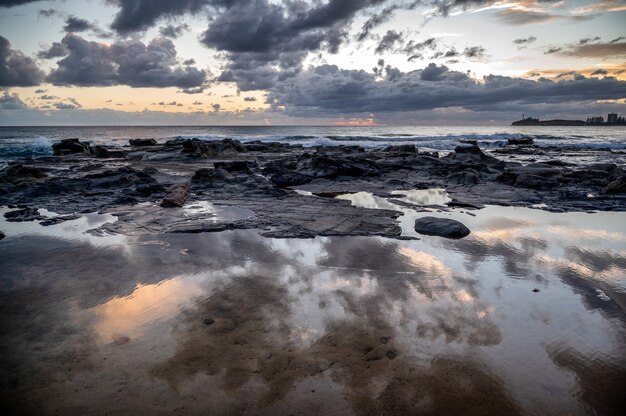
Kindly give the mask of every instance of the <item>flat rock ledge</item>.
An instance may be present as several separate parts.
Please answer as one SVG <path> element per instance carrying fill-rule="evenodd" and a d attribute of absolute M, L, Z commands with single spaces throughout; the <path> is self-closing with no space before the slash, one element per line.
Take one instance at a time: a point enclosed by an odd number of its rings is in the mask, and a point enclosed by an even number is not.
<path fill-rule="evenodd" d="M 470 234 L 470 230 L 465 225 L 458 221 L 451 219 L 428 216 L 417 219 L 415 223 L 415 231 L 421 234 L 445 237 L 448 238 L 459 239 L 465 237 Z"/>

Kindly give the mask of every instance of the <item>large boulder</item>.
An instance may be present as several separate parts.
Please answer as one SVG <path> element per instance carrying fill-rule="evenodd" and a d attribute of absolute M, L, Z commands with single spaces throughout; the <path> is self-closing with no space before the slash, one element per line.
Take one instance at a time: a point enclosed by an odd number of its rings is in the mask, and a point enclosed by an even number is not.
<path fill-rule="evenodd" d="M 169 188 L 167 194 L 162 201 L 160 205 L 167 208 L 176 207 L 182 207 L 188 198 L 189 196 L 189 185 L 185 184 L 176 184 Z"/>
<path fill-rule="evenodd" d="M 91 156 L 92 154 L 92 150 L 88 142 L 80 142 L 79 139 L 65 139 L 60 142 L 56 143 L 52 145 L 54 155 L 61 156 L 71 154 L 82 153 Z"/>
<path fill-rule="evenodd" d="M 299 173 L 316 178 L 333 178 L 339 176 L 369 176 L 378 175 L 380 172 L 375 162 L 356 157 L 348 157 L 342 156 L 338 157 L 322 154 L 314 154 L 312 155 L 304 154 L 298 161 L 296 169 Z"/>
<path fill-rule="evenodd" d="M 415 231 L 421 234 L 439 236 L 458 239 L 466 236 L 470 234 L 470 230 L 464 225 L 458 221 L 446 218 L 441 218 L 428 216 L 420 218 L 415 221 Z"/>
<path fill-rule="evenodd" d="M 492 156 L 486 154 L 477 146 L 457 146 L 454 151 L 454 152 L 447 156 L 447 160 L 453 164 L 462 166 L 467 168 L 471 168 L 482 173 L 495 173 L 504 171 L 506 163 Z"/>

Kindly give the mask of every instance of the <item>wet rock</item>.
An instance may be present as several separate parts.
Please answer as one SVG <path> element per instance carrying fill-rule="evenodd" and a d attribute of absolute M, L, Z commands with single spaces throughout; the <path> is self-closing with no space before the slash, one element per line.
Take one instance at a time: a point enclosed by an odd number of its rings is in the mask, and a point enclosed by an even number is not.
<path fill-rule="evenodd" d="M 74 214 L 70 215 L 60 216 L 52 218 L 48 218 L 40 222 L 40 225 L 45 226 L 55 225 L 66 221 L 79 219 L 81 215 Z"/>
<path fill-rule="evenodd" d="M 604 193 L 609 194 L 617 194 L 626 193 L 626 176 L 624 176 L 614 181 L 609 183 L 604 189 Z"/>
<path fill-rule="evenodd" d="M 11 166 L 6 170 L 4 175 L 0 179 L 0 183 L 5 182 L 16 184 L 25 183 L 35 181 L 39 179 L 47 177 L 47 174 L 41 170 L 35 167 L 29 166 L 24 166 L 20 164 L 16 164 Z"/>
<path fill-rule="evenodd" d="M 177 184 L 169 188 L 166 197 L 162 201 L 160 205 L 167 208 L 176 207 L 182 207 L 188 198 L 189 196 L 189 185 L 185 184 Z"/>
<path fill-rule="evenodd" d="M 470 230 L 464 225 L 458 221 L 446 218 L 441 218 L 428 216 L 420 218 L 415 221 L 415 231 L 422 234 L 440 236 L 450 238 L 462 238 L 470 234 Z"/>
<path fill-rule="evenodd" d="M 160 194 L 165 192 L 166 190 L 164 186 L 160 184 L 156 183 L 152 183 L 148 184 L 138 184 L 133 193 L 135 195 L 146 197 L 156 194 Z"/>
<path fill-rule="evenodd" d="M 531 137 L 523 137 L 521 138 L 512 138 L 508 139 L 508 144 L 511 145 L 533 145 L 535 140 Z"/>
<path fill-rule="evenodd" d="M 4 217 L 10 222 L 28 222 L 46 218 L 39 214 L 38 209 L 28 208 L 25 208 L 14 211 L 5 212 Z"/>
<path fill-rule="evenodd" d="M 156 140 L 154 139 L 130 139 L 129 142 L 130 145 L 139 147 L 140 146 L 154 146 L 158 144 Z"/>
<path fill-rule="evenodd" d="M 312 179 L 308 176 L 297 172 L 286 171 L 273 175 L 270 181 L 279 187 L 287 187 L 301 185 L 308 182 Z"/>
<path fill-rule="evenodd" d="M 132 185 L 147 184 L 155 184 L 156 180 L 148 173 L 129 167 L 123 167 L 113 170 L 107 170 L 97 173 L 85 175 L 85 179 L 89 179 L 89 183 L 92 188 L 101 188 L 108 189 L 125 188 Z"/>
<path fill-rule="evenodd" d="M 447 161 L 455 165 L 461 165 L 464 167 L 473 169 L 478 172 L 485 173 L 495 173 L 505 171 L 506 163 L 492 156 L 486 154 L 477 146 L 457 146 L 452 154 L 447 156 Z"/>
<path fill-rule="evenodd" d="M 92 156 L 92 150 L 89 144 L 85 142 L 80 142 L 79 139 L 65 139 L 58 143 L 54 143 L 52 146 L 53 150 L 53 154 L 57 156 L 61 156 L 70 154 L 81 153 Z"/>
<path fill-rule="evenodd" d="M 209 168 L 203 168 L 198 170 L 197 170 L 192 177 L 191 182 L 194 183 L 207 183 L 212 181 L 214 177 L 214 171 L 216 170 Z"/>

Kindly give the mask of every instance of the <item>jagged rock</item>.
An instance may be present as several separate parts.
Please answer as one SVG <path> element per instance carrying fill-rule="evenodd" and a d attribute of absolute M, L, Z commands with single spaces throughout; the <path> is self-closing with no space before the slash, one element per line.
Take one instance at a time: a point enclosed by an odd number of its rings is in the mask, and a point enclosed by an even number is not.
<path fill-rule="evenodd" d="M 311 181 L 311 179 L 309 176 L 296 172 L 286 171 L 273 175 L 270 180 L 277 186 L 281 187 L 285 187 L 301 185 Z"/>
<path fill-rule="evenodd" d="M 160 205 L 167 208 L 172 207 L 182 207 L 188 198 L 189 196 L 189 185 L 185 184 L 176 184 L 169 188 L 166 197 L 162 201 Z"/>
<path fill-rule="evenodd" d="M 129 144 L 132 146 L 138 146 L 136 147 L 143 146 L 154 146 L 158 144 L 156 140 L 154 139 L 129 139 Z"/>
<path fill-rule="evenodd" d="M 310 155 L 305 154 L 298 161 L 296 169 L 298 172 L 311 177 L 320 178 L 331 178 L 339 176 L 367 176 L 380 174 L 375 162 L 361 158 L 351 157 L 339 157 L 321 154 L 321 155 L 316 154 Z"/>
<path fill-rule="evenodd" d="M 614 181 L 609 183 L 604 189 L 604 193 L 609 194 L 611 194 L 626 193 L 626 176 L 624 176 Z"/>
<path fill-rule="evenodd" d="M 454 151 L 454 152 L 447 156 L 447 160 L 456 165 L 462 165 L 482 173 L 495 173 L 504 171 L 506 164 L 505 162 L 486 154 L 477 146 L 457 146 Z"/>
<path fill-rule="evenodd" d="M 228 139 L 224 139 L 220 141 L 214 140 L 209 141 L 196 139 L 182 140 L 183 152 L 190 154 L 195 157 L 204 158 L 227 155 L 234 155 L 246 151 L 245 147 L 238 140 Z"/>
<path fill-rule="evenodd" d="M 439 236 L 450 238 L 462 238 L 470 234 L 470 230 L 464 225 L 458 221 L 446 218 L 441 218 L 428 216 L 420 218 L 415 221 L 415 231 L 421 234 Z"/>
<path fill-rule="evenodd" d="M 508 144 L 511 145 L 533 145 L 534 143 L 534 139 L 530 137 L 523 137 L 521 138 L 512 138 L 508 139 Z"/>
<path fill-rule="evenodd" d="M 79 139 L 65 139 L 60 142 L 52 145 L 54 155 L 59 156 L 67 155 L 68 154 L 81 153 L 92 156 L 92 150 L 89 144 L 85 142 L 80 142 Z"/>
<path fill-rule="evenodd" d="M 25 208 L 14 211 L 5 212 L 4 217 L 10 222 L 26 222 L 44 219 L 45 217 L 39 214 L 38 209 L 28 208 Z"/>

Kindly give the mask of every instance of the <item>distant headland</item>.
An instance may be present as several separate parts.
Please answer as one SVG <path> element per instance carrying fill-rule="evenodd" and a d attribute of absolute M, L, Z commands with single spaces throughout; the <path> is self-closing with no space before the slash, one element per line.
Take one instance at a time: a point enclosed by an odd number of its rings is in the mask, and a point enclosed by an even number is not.
<path fill-rule="evenodd" d="M 540 120 L 537 118 L 523 116 L 521 120 L 516 121 L 511 124 L 513 126 L 622 126 L 626 125 L 626 118 L 618 116 L 618 113 L 609 113 L 606 122 L 603 116 L 597 116 L 589 117 L 586 121 L 582 120 L 566 120 L 562 119 L 544 120 Z"/>

